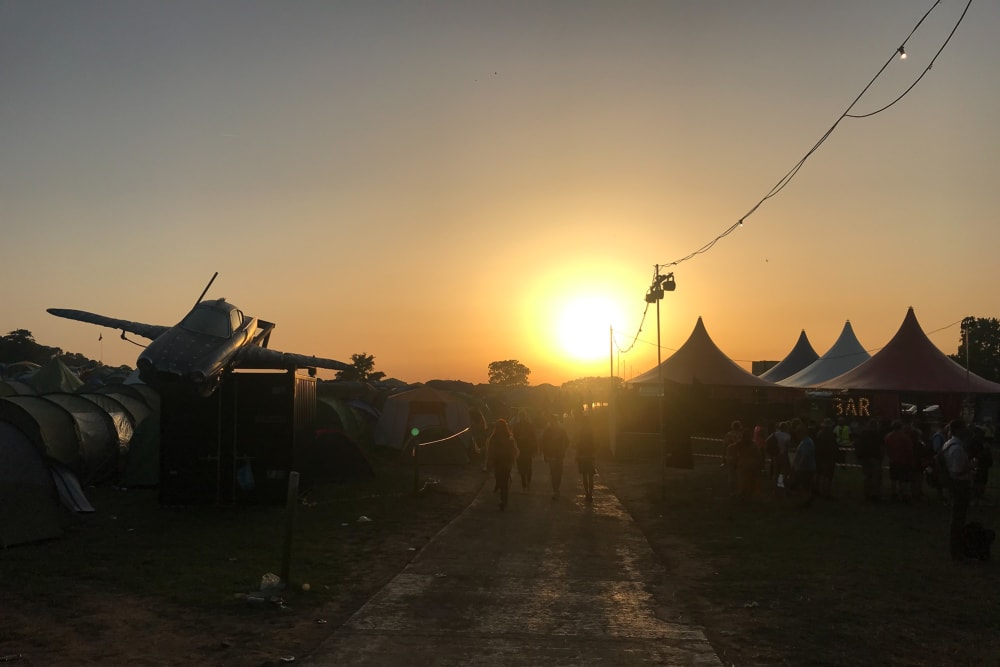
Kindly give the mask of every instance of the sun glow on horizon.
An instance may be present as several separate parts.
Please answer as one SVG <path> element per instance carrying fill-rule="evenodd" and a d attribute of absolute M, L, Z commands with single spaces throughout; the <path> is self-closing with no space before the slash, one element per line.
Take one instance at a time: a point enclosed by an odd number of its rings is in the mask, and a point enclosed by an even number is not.
<path fill-rule="evenodd" d="M 579 252 L 577 258 L 561 265 L 553 265 L 533 276 L 520 304 L 522 323 L 531 352 L 524 356 L 534 359 L 535 366 L 544 367 L 546 377 L 558 377 L 560 382 L 585 377 L 609 374 L 612 356 L 612 327 L 618 343 L 627 330 L 629 340 L 640 322 L 638 316 L 642 311 L 642 286 L 635 288 L 639 280 L 645 281 L 645 276 L 637 277 L 633 266 Z"/>
<path fill-rule="evenodd" d="M 610 355 L 610 332 L 613 322 L 620 321 L 621 317 L 615 302 L 608 297 L 597 295 L 582 295 L 567 302 L 557 311 L 555 332 L 558 344 L 563 354 L 575 361 L 593 361 L 606 358 Z"/>

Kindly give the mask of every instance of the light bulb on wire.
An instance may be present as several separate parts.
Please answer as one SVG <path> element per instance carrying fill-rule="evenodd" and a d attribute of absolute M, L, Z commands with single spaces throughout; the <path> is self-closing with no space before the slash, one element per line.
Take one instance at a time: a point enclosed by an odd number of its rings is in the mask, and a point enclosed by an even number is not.
<path fill-rule="evenodd" d="M 903 60 L 907 59 L 907 54 L 904 47 L 900 46 L 898 49 L 899 56 L 901 60 Z"/>

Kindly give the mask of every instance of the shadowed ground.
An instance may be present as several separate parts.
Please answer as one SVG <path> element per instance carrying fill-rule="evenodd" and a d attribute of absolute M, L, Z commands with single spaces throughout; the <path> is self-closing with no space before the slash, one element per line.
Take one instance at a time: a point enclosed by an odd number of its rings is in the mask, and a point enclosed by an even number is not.
<path fill-rule="evenodd" d="M 614 495 L 598 481 L 593 504 L 585 503 L 577 479 L 565 479 L 562 499 L 552 500 L 545 469 L 542 465 L 529 491 L 513 488 L 508 510 L 501 512 L 489 481 L 466 511 L 440 532 L 400 574 L 374 596 L 304 663 L 312 666 L 405 664 L 414 665 L 721 665 L 700 627 L 675 620 L 686 616 L 683 609 L 666 606 L 650 593 L 666 576 L 645 538 Z"/>

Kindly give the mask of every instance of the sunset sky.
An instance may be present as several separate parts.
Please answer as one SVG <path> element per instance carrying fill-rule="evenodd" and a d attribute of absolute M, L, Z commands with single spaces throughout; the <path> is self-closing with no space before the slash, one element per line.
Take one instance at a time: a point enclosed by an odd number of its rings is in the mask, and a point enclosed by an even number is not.
<path fill-rule="evenodd" d="M 92 325 L 52 317 L 46 307 L 74 308 L 154 324 L 175 324 L 218 270 L 210 293 L 277 324 L 270 347 L 343 360 L 358 352 L 375 355 L 376 369 L 408 382 L 445 379 L 485 382 L 490 361 L 516 359 L 530 367 L 532 385 L 609 373 L 609 327 L 621 348 L 630 347 L 640 325 L 655 264 L 670 264 L 709 243 L 753 208 L 835 123 L 933 5 L 933 0 L 568 2 L 63 2 L 0 0 L 0 333 L 28 328 L 37 341 L 112 363 L 134 365 L 139 349 Z M 804 329 L 819 355 L 829 349 L 849 319 L 862 345 L 873 351 L 889 342 L 910 307 L 941 351 L 955 353 L 963 316 L 998 317 L 1000 225 L 1000 3 L 976 1 L 927 75 L 894 106 L 870 118 L 845 118 L 789 184 L 707 252 L 672 267 L 678 287 L 660 302 L 663 359 L 685 342 L 700 315 L 718 347 L 749 370 L 751 360 L 782 359 Z M 861 115 L 887 105 L 920 76 L 959 21 L 968 0 L 942 0 L 906 43 L 907 60 L 894 59 L 852 110 Z M 656 318 L 652 307 L 630 353 L 613 356 L 623 378 L 638 375 L 656 365 Z"/>

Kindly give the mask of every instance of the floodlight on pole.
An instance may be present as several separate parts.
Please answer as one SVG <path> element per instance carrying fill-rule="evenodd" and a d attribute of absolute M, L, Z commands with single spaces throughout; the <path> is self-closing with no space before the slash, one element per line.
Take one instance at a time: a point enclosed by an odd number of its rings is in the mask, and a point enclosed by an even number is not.
<path fill-rule="evenodd" d="M 646 295 L 646 303 L 656 303 L 657 341 L 657 381 L 659 401 L 659 425 L 661 444 L 661 480 L 663 493 L 666 494 L 666 443 L 664 423 L 664 387 L 662 373 L 660 318 L 660 301 L 663 297 L 665 292 L 673 292 L 676 288 L 676 283 L 672 272 L 664 275 L 660 275 L 660 265 L 656 264 L 653 281 Z"/>

